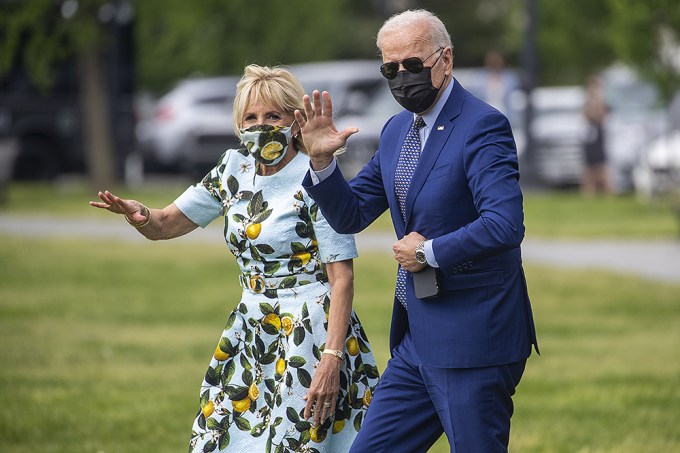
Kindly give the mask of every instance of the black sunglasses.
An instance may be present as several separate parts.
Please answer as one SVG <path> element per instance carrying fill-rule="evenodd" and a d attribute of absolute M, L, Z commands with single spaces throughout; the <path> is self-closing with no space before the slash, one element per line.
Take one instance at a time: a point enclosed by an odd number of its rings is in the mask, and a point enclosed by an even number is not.
<path fill-rule="evenodd" d="M 380 66 L 380 71 L 383 76 L 388 79 L 394 79 L 398 73 L 400 64 L 408 71 L 412 73 L 420 73 L 424 68 L 424 62 L 426 61 L 437 53 L 443 51 L 445 47 L 440 47 L 428 57 L 423 60 L 418 57 L 412 57 L 405 59 L 400 62 L 391 62 L 385 63 Z"/>

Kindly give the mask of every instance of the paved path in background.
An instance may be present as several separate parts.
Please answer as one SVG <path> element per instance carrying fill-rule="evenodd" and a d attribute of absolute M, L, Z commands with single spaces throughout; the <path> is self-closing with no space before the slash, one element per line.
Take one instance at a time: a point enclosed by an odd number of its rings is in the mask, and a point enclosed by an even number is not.
<path fill-rule="evenodd" d="M 578 269 L 601 269 L 642 276 L 654 280 L 680 283 L 680 241 L 662 240 L 603 240 L 599 241 L 583 240 L 553 240 L 526 238 L 522 246 L 524 262 Z M 79 219 L 75 220 L 49 217 L 32 217 L 13 215 L 0 215 L 0 234 L 27 237 L 77 237 L 98 238 L 105 240 L 140 242 L 146 240 L 121 219 Z M 395 239 L 391 234 L 361 233 L 356 236 L 359 252 L 376 251 L 391 253 L 391 247 Z M 184 237 L 175 240 L 182 242 L 196 242 L 222 244 L 222 226 L 216 221 L 207 228 L 197 230 Z"/>

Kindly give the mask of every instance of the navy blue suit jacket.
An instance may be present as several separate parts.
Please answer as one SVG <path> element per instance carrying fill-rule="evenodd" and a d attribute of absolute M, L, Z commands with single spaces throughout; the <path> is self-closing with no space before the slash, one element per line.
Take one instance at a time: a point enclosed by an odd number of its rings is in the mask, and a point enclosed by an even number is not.
<path fill-rule="evenodd" d="M 414 231 L 433 241 L 433 251 L 440 270 L 441 290 L 439 297 L 423 300 L 416 298 L 410 272 L 406 284 L 408 311 L 395 299 L 390 337 L 391 350 L 397 345 L 409 326 L 414 345 L 424 364 L 436 367 L 458 368 L 500 365 L 524 359 L 530 355 L 532 343 L 537 348 L 535 330 L 522 265 L 520 245 L 524 235 L 522 197 L 515 144 L 509 122 L 505 116 L 469 93 L 456 81 L 450 96 L 431 130 L 411 182 L 406 201 L 406 222 L 402 219 L 396 198 L 394 175 L 402 143 L 413 120 L 413 113 L 404 111 L 391 118 L 384 127 L 377 152 L 354 179 L 346 182 L 339 169 L 315 186 L 308 174 L 302 184 L 318 204 L 331 226 L 341 233 L 359 233 L 389 208 L 397 238 Z"/>

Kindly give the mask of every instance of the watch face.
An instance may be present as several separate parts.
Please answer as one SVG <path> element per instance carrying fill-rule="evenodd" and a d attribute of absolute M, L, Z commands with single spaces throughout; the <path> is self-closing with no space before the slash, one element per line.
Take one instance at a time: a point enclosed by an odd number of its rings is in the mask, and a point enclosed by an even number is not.
<path fill-rule="evenodd" d="M 417 251 L 416 249 L 415 257 L 417 261 L 421 264 L 425 264 L 427 262 L 425 254 L 423 250 L 422 249 L 418 249 Z"/>

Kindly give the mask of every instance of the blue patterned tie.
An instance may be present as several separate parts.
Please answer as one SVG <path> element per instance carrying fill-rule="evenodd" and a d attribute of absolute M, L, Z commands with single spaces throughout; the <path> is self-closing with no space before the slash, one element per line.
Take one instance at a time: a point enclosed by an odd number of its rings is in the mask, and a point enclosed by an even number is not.
<path fill-rule="evenodd" d="M 420 129 L 425 126 L 425 122 L 421 116 L 417 116 L 413 124 L 409 130 L 403 143 L 396 168 L 395 177 L 395 193 L 396 193 L 402 218 L 406 221 L 405 206 L 407 192 L 414 172 L 417 166 L 421 150 Z M 406 271 L 399 266 L 398 271 L 395 293 L 397 298 L 405 308 L 407 308 L 406 295 Z"/>

